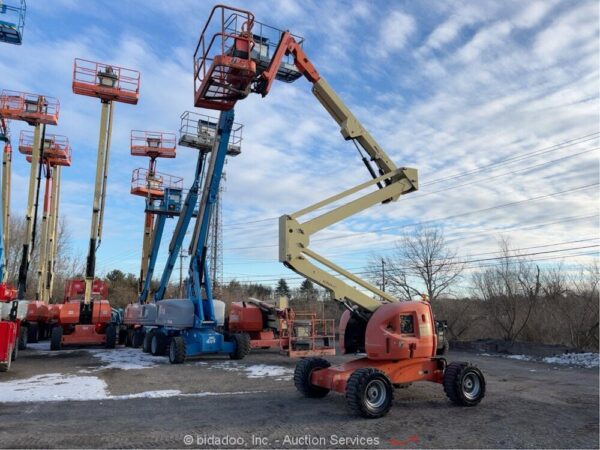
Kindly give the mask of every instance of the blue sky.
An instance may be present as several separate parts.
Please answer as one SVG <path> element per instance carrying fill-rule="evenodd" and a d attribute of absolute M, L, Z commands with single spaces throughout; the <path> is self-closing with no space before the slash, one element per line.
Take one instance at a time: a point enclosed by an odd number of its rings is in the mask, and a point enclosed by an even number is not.
<path fill-rule="evenodd" d="M 272 1 L 237 2 L 236 6 L 252 9 L 257 19 L 305 37 L 305 50 L 315 65 L 397 164 L 419 168 L 421 190 L 394 204 L 373 208 L 314 237 L 314 248 L 353 270 L 361 270 L 373 255 L 389 252 L 399 237 L 423 220 L 443 227 L 449 240 L 465 258 L 496 251 L 498 234 L 503 231 L 517 248 L 566 250 L 548 255 L 569 263 L 588 262 L 592 256 L 572 256 L 589 251 L 568 249 L 599 242 L 571 243 L 598 237 L 598 134 L 530 157 L 531 152 L 598 132 L 599 114 L 599 14 L 597 1 L 445 1 Z M 84 255 L 88 236 L 100 107 L 99 101 L 71 93 L 72 64 L 75 57 L 106 62 L 138 70 L 142 73 L 139 105 L 116 105 L 104 239 L 98 255 L 98 269 L 138 273 L 143 223 L 143 199 L 128 194 L 132 169 L 148 165 L 146 159 L 129 156 L 130 129 L 177 131 L 181 112 L 193 109 L 192 53 L 214 1 L 155 1 L 29 0 L 23 46 L 0 45 L 0 88 L 33 92 L 59 97 L 62 115 L 55 132 L 69 136 L 73 146 L 73 166 L 63 171 L 61 209 L 74 238 L 75 250 Z M 224 278 L 272 283 L 280 276 L 297 277 L 277 262 L 277 218 L 365 180 L 367 175 L 352 145 L 342 140 L 336 125 L 310 93 L 310 84 L 302 79 L 293 84 L 275 83 L 268 97 L 251 96 L 236 107 L 236 120 L 244 125 L 243 154 L 228 161 L 224 211 Z M 21 154 L 15 153 L 13 168 L 13 214 L 25 209 L 28 166 Z M 183 176 L 188 186 L 196 156 L 193 150 L 181 147 L 175 160 L 159 161 L 159 171 Z M 591 185 L 578 191 L 479 212 L 474 211 Z M 487 170 L 469 172 L 520 155 L 528 156 Z M 25 125 L 12 122 L 14 137 Z M 171 221 L 164 234 L 168 240 L 175 221 Z M 432 183 L 457 174 L 462 176 Z"/>

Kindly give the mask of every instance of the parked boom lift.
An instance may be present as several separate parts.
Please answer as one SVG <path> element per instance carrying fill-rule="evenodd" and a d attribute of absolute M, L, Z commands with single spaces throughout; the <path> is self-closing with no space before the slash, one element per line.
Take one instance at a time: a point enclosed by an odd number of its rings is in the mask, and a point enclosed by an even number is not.
<path fill-rule="evenodd" d="M 112 309 L 106 297 L 92 298 L 95 276 L 96 252 L 101 242 L 103 219 L 106 195 L 114 102 L 137 104 L 139 96 L 140 75 L 138 71 L 123 68 L 112 65 L 88 61 L 75 58 L 74 65 L 72 87 L 73 93 L 99 98 L 102 104 L 93 202 L 89 244 L 85 277 L 85 291 L 82 299 L 72 300 L 62 306 L 60 313 L 60 327 L 55 327 L 52 332 L 51 349 L 58 350 L 64 345 L 105 345 L 110 348 L 115 347 L 117 330 L 111 324 Z M 100 289 L 99 293 L 106 292 Z"/>
<path fill-rule="evenodd" d="M 214 8 L 204 29 L 195 53 L 195 105 L 214 109 L 228 109 L 252 92 L 266 96 L 274 80 L 292 81 L 302 76 L 312 83 L 312 93 L 340 126 L 342 136 L 355 144 L 371 176 L 371 180 L 289 215 L 283 215 L 279 221 L 279 260 L 286 266 L 330 291 L 333 298 L 347 307 L 340 321 L 340 345 L 345 353 L 364 352 L 367 356 L 333 367 L 324 359 L 310 358 L 300 361 L 295 370 L 294 381 L 297 389 L 307 397 L 324 397 L 331 390 L 344 393 L 349 407 L 354 413 L 369 418 L 382 417 L 392 407 L 394 387 L 418 381 L 429 381 L 442 384 L 450 401 L 462 406 L 473 406 L 479 403 L 485 394 L 485 380 L 479 369 L 465 362 L 446 363 L 445 359 L 437 356 L 437 335 L 431 304 L 423 301 L 402 302 L 349 272 L 309 248 L 311 236 L 326 227 L 360 212 L 378 203 L 389 203 L 418 189 L 417 169 L 397 167 L 314 67 L 302 48 L 302 40 L 285 31 L 281 31 L 256 22 L 250 12 L 219 5 Z M 302 217 L 373 187 L 378 188 L 302 222 Z M 217 23 L 216 34 L 207 35 L 213 16 Z M 263 33 L 274 32 L 277 43 L 271 53 L 272 39 Z M 322 268 L 335 272 L 337 276 Z"/>
<path fill-rule="evenodd" d="M 21 45 L 22 41 L 25 22 L 26 5 L 25 0 L 0 0 L 0 42 L 3 42 L 11 44 Z"/>

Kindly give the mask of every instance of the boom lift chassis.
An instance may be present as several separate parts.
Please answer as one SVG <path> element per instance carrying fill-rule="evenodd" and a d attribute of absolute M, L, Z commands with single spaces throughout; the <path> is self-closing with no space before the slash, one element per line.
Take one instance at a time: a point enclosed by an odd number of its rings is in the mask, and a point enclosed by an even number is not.
<path fill-rule="evenodd" d="M 340 346 L 344 353 L 365 352 L 367 356 L 335 367 L 322 358 L 308 358 L 300 361 L 295 370 L 294 381 L 298 390 L 307 397 L 323 397 L 332 390 L 345 394 L 348 405 L 352 412 L 367 418 L 376 418 L 387 414 L 393 403 L 393 388 L 419 381 L 427 381 L 443 384 L 446 394 L 453 403 L 463 406 L 475 406 L 485 395 L 485 380 L 480 370 L 465 362 L 447 363 L 444 358 L 436 357 L 437 335 L 432 309 L 428 302 L 420 301 L 402 302 L 349 272 L 309 248 L 310 237 L 324 228 L 360 212 L 378 203 L 390 203 L 419 188 L 417 169 L 397 167 L 314 67 L 302 48 L 302 39 L 256 22 L 251 12 L 219 5 L 214 7 L 200 38 L 195 55 L 195 105 L 224 111 L 252 92 L 267 96 L 274 79 L 290 82 L 302 76 L 312 83 L 312 93 L 339 125 L 343 138 L 354 142 L 372 179 L 290 215 L 283 215 L 279 221 L 279 260 L 290 269 L 329 290 L 333 298 L 347 308 L 340 321 Z M 302 217 L 373 187 L 378 188 L 303 222 Z M 274 30 L 278 43 L 272 53 L 264 48 L 269 46 L 269 39 L 261 34 L 264 30 Z M 214 30 L 213 18 L 221 22 L 212 38 L 209 29 Z M 285 59 L 291 59 L 296 71 L 294 75 Z M 337 276 L 321 268 L 332 270 Z M 356 285 L 370 293 L 365 294 Z"/>

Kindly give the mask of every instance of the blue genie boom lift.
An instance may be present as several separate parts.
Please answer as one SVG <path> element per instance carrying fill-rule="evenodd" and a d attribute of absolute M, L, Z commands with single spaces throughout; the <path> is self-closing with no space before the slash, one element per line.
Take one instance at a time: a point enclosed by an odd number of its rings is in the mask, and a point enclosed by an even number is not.
<path fill-rule="evenodd" d="M 130 305 L 126 309 L 124 322 L 129 328 L 126 343 L 134 347 L 142 346 L 143 352 L 150 352 L 154 355 L 165 355 L 170 336 L 157 332 L 157 302 L 163 300 L 173 271 L 182 247 L 191 219 L 198 216 L 198 200 L 206 169 L 206 157 L 213 149 L 217 132 L 217 119 L 197 113 L 186 111 L 181 117 L 179 145 L 199 150 L 193 181 L 182 204 L 181 199 L 183 192 L 166 187 L 163 199 L 159 202 L 147 203 L 147 209 L 158 217 L 153 234 L 146 279 L 139 297 L 138 303 Z M 162 239 L 166 217 L 179 216 L 168 249 L 168 255 L 158 288 L 151 294 L 150 287 Z M 226 153 L 228 157 L 241 154 L 241 138 L 242 126 L 234 123 Z"/>
<path fill-rule="evenodd" d="M 210 354 L 227 354 L 233 359 L 243 359 L 250 350 L 250 337 L 244 333 L 229 334 L 223 332 L 222 326 L 224 321 L 224 304 L 213 299 L 207 261 L 207 243 L 212 212 L 216 203 L 226 157 L 230 148 L 229 144 L 233 129 L 234 111 L 230 109 L 221 113 L 215 132 L 213 146 L 204 181 L 202 196 L 191 242 L 189 247 L 190 263 L 186 284 L 187 298 L 163 300 L 157 303 L 157 312 L 156 327 L 149 331 L 146 340 L 150 341 L 153 353 L 162 355 L 168 347 L 169 361 L 174 364 L 183 363 L 186 358 Z M 166 284 L 160 283 L 163 290 Z"/>

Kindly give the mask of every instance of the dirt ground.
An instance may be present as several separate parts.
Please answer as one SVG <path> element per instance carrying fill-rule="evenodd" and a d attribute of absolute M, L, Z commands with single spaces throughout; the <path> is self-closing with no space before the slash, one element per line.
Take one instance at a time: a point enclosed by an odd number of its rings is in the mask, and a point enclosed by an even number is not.
<path fill-rule="evenodd" d="M 394 407 L 384 419 L 368 420 L 349 416 L 343 396 L 333 393 L 323 399 L 305 399 L 295 390 L 291 377 L 295 362 L 272 351 L 257 351 L 242 361 L 217 358 L 190 361 L 178 366 L 170 365 L 167 360 L 141 354 L 140 350 L 120 348 L 111 353 L 105 350 L 71 350 L 54 353 L 43 351 L 45 344 L 37 344 L 36 349 L 24 351 L 8 373 L 0 374 L 0 441 L 0 447 L 36 448 L 59 447 L 145 447 L 296 448 L 335 447 L 358 448 L 502 448 L 506 447 L 567 448 L 599 448 L 599 369 L 585 369 L 466 353 L 451 352 L 447 360 L 467 360 L 479 365 L 487 379 L 487 396 L 476 408 L 459 408 L 449 404 L 440 385 L 419 383 L 395 392 Z M 17 398 L 29 401 L 5 402 Z M 341 362 L 348 357 L 331 358 Z"/>

